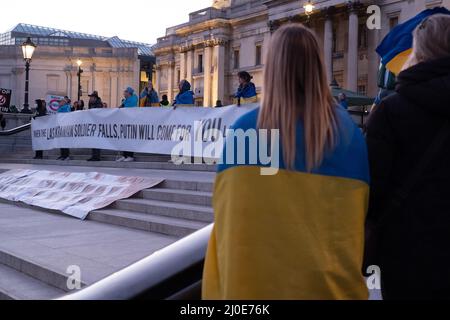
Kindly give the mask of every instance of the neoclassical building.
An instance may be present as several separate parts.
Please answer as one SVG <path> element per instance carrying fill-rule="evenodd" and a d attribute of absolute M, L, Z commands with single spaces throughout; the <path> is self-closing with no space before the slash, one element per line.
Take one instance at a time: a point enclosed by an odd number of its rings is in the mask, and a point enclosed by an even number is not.
<path fill-rule="evenodd" d="M 324 57 L 330 82 L 335 79 L 341 87 L 374 97 L 377 91 L 377 73 L 380 61 L 375 49 L 386 34 L 399 23 L 408 19 L 424 9 L 439 6 L 450 7 L 450 0 L 368 0 L 354 1 L 332 0 L 311 0 L 314 10 L 310 16 L 306 15 L 304 7 L 308 0 L 214 0 L 211 7 L 191 13 L 187 23 L 168 28 L 164 37 L 159 38 L 153 49 L 156 57 L 156 72 L 154 76 L 155 85 L 160 94 L 167 94 L 170 100 L 177 94 L 177 84 L 182 79 L 186 79 L 192 84 L 196 97 L 196 106 L 214 106 L 217 99 L 225 104 L 229 104 L 238 85 L 237 72 L 244 70 L 253 74 L 259 97 L 261 93 L 264 51 L 273 31 L 282 24 L 292 22 L 300 22 L 306 24 L 315 31 L 323 48 Z M 371 5 L 377 5 L 381 11 L 381 28 L 372 30 L 367 28 L 366 23 L 369 16 L 366 9 Z"/>
<path fill-rule="evenodd" d="M 75 101 L 78 93 L 78 68 L 77 61 L 81 59 L 83 72 L 81 76 L 82 98 L 87 104 L 89 94 L 94 90 L 98 91 L 101 98 L 111 107 L 119 107 L 125 87 L 131 86 L 138 91 L 151 78 L 154 61 L 151 45 L 123 40 L 116 37 L 108 38 L 100 36 L 23 24 L 19 24 L 11 30 L 0 35 L 0 88 L 12 89 L 12 98 L 11 105 L 15 105 L 20 109 L 24 102 L 25 80 L 25 65 L 22 54 L 21 45 L 29 36 L 37 46 L 31 63 L 29 96 L 30 105 L 34 106 L 34 100 L 40 98 L 45 99 L 47 95 L 68 96 Z"/>

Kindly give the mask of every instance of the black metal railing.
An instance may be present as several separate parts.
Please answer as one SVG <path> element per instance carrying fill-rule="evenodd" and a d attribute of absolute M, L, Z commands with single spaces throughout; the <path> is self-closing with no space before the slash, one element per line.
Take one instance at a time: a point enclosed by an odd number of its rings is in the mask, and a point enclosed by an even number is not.
<path fill-rule="evenodd" d="M 150 256 L 88 287 L 62 297 L 58 300 L 130 300 L 137 299 L 160 300 L 195 300 L 201 298 L 201 284 L 204 262 L 207 246 L 213 226 L 212 224 L 156 252 Z"/>
<path fill-rule="evenodd" d="M 30 129 L 31 127 L 31 123 L 29 123 L 12 129 L 1 131 L 0 132 L 0 136 L 9 136 L 25 131 Z"/>

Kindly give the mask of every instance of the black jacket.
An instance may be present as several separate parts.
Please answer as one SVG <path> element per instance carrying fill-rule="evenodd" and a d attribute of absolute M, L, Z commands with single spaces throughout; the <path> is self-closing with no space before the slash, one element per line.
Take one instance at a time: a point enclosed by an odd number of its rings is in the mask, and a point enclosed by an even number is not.
<path fill-rule="evenodd" d="M 373 111 L 367 126 L 367 137 L 371 174 L 371 194 L 368 220 L 376 221 L 391 201 L 393 192 L 401 187 L 447 120 L 450 120 L 450 56 L 419 64 L 401 72 L 397 80 L 396 93 L 384 99 L 377 109 Z M 441 297 L 450 298 L 450 141 L 447 141 L 432 165 L 428 168 L 414 188 L 400 210 L 387 219 L 380 232 L 382 258 L 381 269 L 385 286 L 392 298 L 426 298 Z"/>
<path fill-rule="evenodd" d="M 89 102 L 88 107 L 89 109 L 102 108 L 103 108 L 103 104 L 101 98 L 97 97 L 95 101 L 96 102 L 90 103 L 92 102 Z"/>

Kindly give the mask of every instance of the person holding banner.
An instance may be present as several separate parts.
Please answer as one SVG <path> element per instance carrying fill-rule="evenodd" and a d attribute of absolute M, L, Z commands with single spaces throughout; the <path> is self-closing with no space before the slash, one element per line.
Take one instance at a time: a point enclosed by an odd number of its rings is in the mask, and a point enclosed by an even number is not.
<path fill-rule="evenodd" d="M 72 111 L 70 103 L 70 99 L 66 96 L 61 100 L 60 99 L 59 107 L 57 112 L 60 113 L 69 113 Z M 69 160 L 70 154 L 70 150 L 66 148 L 61 148 L 60 151 L 60 157 L 56 159 L 59 160 L 65 161 Z"/>
<path fill-rule="evenodd" d="M 47 115 L 47 108 L 46 103 L 44 100 L 38 99 L 35 101 L 37 107 L 36 110 L 36 115 L 32 118 L 35 119 L 39 117 L 43 117 Z M 32 159 L 43 159 L 43 151 L 41 150 L 36 150 L 35 153 L 35 157 Z"/>
<path fill-rule="evenodd" d="M 99 96 L 97 91 L 93 91 L 89 96 L 89 100 L 88 107 L 90 109 L 99 109 L 103 108 L 103 104 L 101 99 Z M 91 162 L 96 162 L 101 161 L 101 150 L 99 149 L 92 149 L 92 156 L 86 161 Z"/>
<path fill-rule="evenodd" d="M 167 95 L 163 95 L 162 98 L 162 100 L 160 102 L 160 106 L 163 107 L 171 107 L 170 103 L 168 99 L 168 96 Z"/>
<path fill-rule="evenodd" d="M 158 107 L 160 106 L 159 99 L 157 92 L 155 91 L 152 83 L 150 82 L 148 86 L 144 88 L 140 96 L 141 99 L 145 99 L 144 106 L 147 107 Z"/>
<path fill-rule="evenodd" d="M 139 101 L 139 99 L 134 90 L 130 87 L 128 87 L 124 92 L 124 98 L 120 107 L 121 108 L 133 108 L 138 107 Z M 131 162 L 135 161 L 133 152 L 124 151 L 121 155 L 123 156 L 116 160 L 116 162 Z"/>
<path fill-rule="evenodd" d="M 256 88 L 253 82 L 250 81 L 254 78 L 246 71 L 242 71 L 238 73 L 239 82 L 239 86 L 237 92 L 236 91 L 235 97 L 237 100 L 237 105 L 239 106 L 242 104 L 256 103 L 257 101 L 257 97 Z"/>
<path fill-rule="evenodd" d="M 179 92 L 177 95 L 173 104 L 173 107 L 184 106 L 194 106 L 194 93 L 191 89 L 191 84 L 186 80 L 181 80 L 179 84 Z"/>
<path fill-rule="evenodd" d="M 369 194 L 369 174 L 367 150 L 363 135 L 346 110 L 339 106 L 332 96 L 319 43 L 313 31 L 301 24 L 290 23 L 281 27 L 273 34 L 267 51 L 264 75 L 264 95 L 261 107 L 248 112 L 231 127 L 237 131 L 227 137 L 215 184 L 213 203 L 215 223 L 206 254 L 202 288 L 203 298 L 209 300 L 368 300 L 368 289 L 361 271 L 364 243 L 364 226 Z M 238 131 L 242 131 L 255 139 L 240 139 Z"/>

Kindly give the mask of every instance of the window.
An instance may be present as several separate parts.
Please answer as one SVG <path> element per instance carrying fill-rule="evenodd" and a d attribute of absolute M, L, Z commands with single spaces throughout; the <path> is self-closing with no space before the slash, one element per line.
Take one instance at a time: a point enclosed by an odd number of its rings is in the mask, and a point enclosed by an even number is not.
<path fill-rule="evenodd" d="M 256 45 L 256 50 L 255 65 L 257 66 L 262 64 L 262 46 L 263 45 L 260 44 Z"/>
<path fill-rule="evenodd" d="M 234 69 L 239 69 L 240 67 L 240 51 L 237 49 L 235 49 L 234 52 L 234 64 L 233 62 Z"/>
<path fill-rule="evenodd" d="M 367 29 L 365 24 L 361 24 L 359 25 L 358 40 L 358 47 L 361 49 L 367 49 L 368 37 Z"/>
<path fill-rule="evenodd" d="M 198 57 L 198 73 L 203 73 L 203 54 L 199 54 Z"/>
<path fill-rule="evenodd" d="M 389 20 L 389 26 L 390 30 L 391 30 L 397 26 L 399 22 L 399 21 L 398 17 L 391 17 Z"/>
<path fill-rule="evenodd" d="M 358 94 L 365 95 L 366 95 L 366 86 L 364 85 L 359 85 L 358 88 Z"/>
<path fill-rule="evenodd" d="M 177 81 L 176 83 L 178 83 L 176 84 L 180 83 L 181 79 L 181 74 L 180 69 L 177 69 L 177 79 L 176 77 Z"/>

